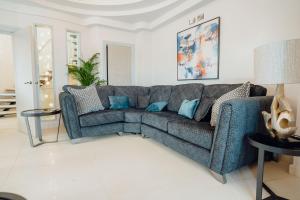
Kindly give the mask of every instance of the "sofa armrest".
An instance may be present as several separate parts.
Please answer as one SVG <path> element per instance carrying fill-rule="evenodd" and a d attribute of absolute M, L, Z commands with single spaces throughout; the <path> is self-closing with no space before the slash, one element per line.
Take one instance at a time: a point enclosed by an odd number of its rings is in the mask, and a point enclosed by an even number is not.
<path fill-rule="evenodd" d="M 79 138 L 83 136 L 82 135 L 79 121 L 78 117 L 78 113 L 76 103 L 74 97 L 70 94 L 66 92 L 62 92 L 59 96 L 59 100 L 62 112 L 63 120 L 68 134 L 71 139 Z"/>
<path fill-rule="evenodd" d="M 257 158 L 257 152 L 254 148 L 250 146 L 246 140 L 246 136 L 258 132 L 265 132 L 266 130 L 261 112 L 265 110 L 269 112 L 273 97 L 269 96 L 262 97 L 252 97 L 240 99 L 235 99 L 224 102 L 221 106 L 217 126 L 214 133 L 214 137 L 210 160 L 210 168 L 214 171 L 222 175 L 228 173 L 245 165 L 252 163 Z"/>

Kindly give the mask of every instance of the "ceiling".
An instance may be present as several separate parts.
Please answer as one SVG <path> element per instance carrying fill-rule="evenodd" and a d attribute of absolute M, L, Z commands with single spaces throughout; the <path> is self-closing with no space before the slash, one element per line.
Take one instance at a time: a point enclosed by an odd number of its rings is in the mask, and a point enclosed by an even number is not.
<path fill-rule="evenodd" d="M 66 13 L 80 17 L 86 25 L 105 25 L 129 30 L 152 29 L 179 15 L 186 13 L 191 10 L 198 8 L 214 0 L 9 0 L 7 1 L 23 5 L 49 9 Z"/>

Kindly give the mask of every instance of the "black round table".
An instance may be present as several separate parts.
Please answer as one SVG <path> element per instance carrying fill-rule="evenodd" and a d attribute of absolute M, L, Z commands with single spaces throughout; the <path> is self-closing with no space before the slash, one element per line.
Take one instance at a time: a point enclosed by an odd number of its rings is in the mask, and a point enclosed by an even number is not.
<path fill-rule="evenodd" d="M 38 146 L 42 144 L 49 143 L 58 142 L 58 138 L 60 126 L 61 116 L 61 110 L 59 109 L 45 108 L 47 109 L 36 109 L 26 110 L 21 112 L 21 116 L 25 117 L 25 121 L 28 135 L 31 146 L 34 147 Z M 32 135 L 29 120 L 28 118 L 31 117 L 36 117 L 38 118 L 46 116 L 56 115 L 59 114 L 58 128 L 57 132 L 57 136 L 55 141 L 44 141 L 42 138 L 42 134 L 40 129 L 37 130 L 37 135 L 40 142 L 36 144 L 34 144 L 32 137 Z"/>
<path fill-rule="evenodd" d="M 256 196 L 256 200 L 261 200 L 262 198 L 262 189 L 265 188 L 265 189 L 271 196 L 265 199 L 272 200 L 285 200 L 287 199 L 276 195 L 267 185 L 263 183 L 264 164 L 264 160 L 265 152 L 270 152 L 278 154 L 283 154 L 293 156 L 300 156 L 300 143 L 299 138 L 290 138 L 287 140 L 278 140 L 271 137 L 270 135 L 261 133 L 258 133 L 248 136 L 248 142 L 253 146 L 257 148 L 258 148 L 258 160 L 257 177 Z"/>

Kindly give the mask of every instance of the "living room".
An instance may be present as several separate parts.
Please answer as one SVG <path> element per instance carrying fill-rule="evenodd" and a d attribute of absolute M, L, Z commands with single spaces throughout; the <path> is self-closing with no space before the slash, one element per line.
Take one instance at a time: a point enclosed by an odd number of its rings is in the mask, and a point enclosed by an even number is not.
<path fill-rule="evenodd" d="M 210 199 L 252 199 L 275 198 L 300 199 L 300 165 L 298 140 L 300 121 L 300 85 L 300 26 L 300 1 L 296 0 L 158 0 L 154 1 L 138 0 L 118 0 L 114 1 L 98 0 L 42 0 L 0 0 L 0 56 L 1 88 L 0 141 L 0 199 Z M 257 154 L 264 146 L 254 138 L 258 131 L 271 137 L 271 143 L 280 145 L 280 153 L 274 148 L 262 156 Z M 88 80 L 77 69 L 92 66 Z M 295 149 L 284 149 L 282 145 L 290 147 L 291 143 Z"/>

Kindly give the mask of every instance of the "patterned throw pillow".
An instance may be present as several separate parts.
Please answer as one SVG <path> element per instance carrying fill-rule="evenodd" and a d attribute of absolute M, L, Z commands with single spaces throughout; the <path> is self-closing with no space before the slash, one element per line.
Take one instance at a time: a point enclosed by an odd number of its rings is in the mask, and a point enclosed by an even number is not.
<path fill-rule="evenodd" d="M 69 87 L 68 90 L 74 97 L 77 105 L 78 114 L 80 115 L 95 111 L 104 110 L 104 108 L 98 95 L 95 85 L 91 85 L 83 89 L 76 89 Z"/>
<path fill-rule="evenodd" d="M 250 91 L 250 82 L 246 82 L 241 86 L 223 95 L 215 101 L 215 102 L 212 108 L 211 119 L 210 123 L 212 127 L 213 126 L 216 126 L 218 117 L 219 115 L 219 110 L 222 103 L 228 100 L 238 98 L 244 98 L 249 97 Z"/>

